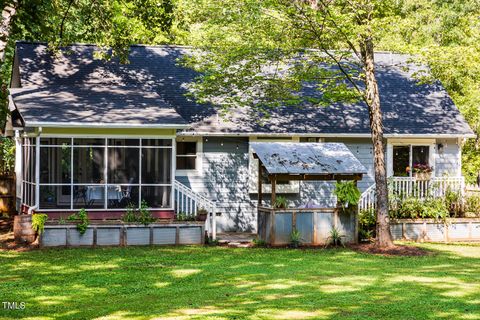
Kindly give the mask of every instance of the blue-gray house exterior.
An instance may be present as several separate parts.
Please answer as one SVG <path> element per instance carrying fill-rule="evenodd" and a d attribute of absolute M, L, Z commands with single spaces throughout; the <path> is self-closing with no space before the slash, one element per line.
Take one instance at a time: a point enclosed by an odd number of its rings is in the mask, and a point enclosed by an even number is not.
<path fill-rule="evenodd" d="M 122 110 L 127 103 L 138 107 L 137 119 L 132 120 L 132 126 L 147 127 L 154 124 L 160 126 L 166 118 L 168 124 L 178 124 L 176 142 L 192 141 L 196 144 L 194 169 L 176 170 L 175 179 L 198 193 L 216 201 L 219 214 L 217 227 L 219 231 L 256 231 L 257 223 L 256 163 L 252 156 L 249 144 L 254 141 L 343 142 L 367 169 L 368 173 L 358 184 L 363 191 L 373 184 L 373 153 L 370 138 L 368 111 L 363 103 L 325 107 L 279 108 L 261 125 L 247 113 L 239 111 L 223 119 L 213 105 L 199 105 L 186 96 L 188 84 L 197 76 L 192 70 L 179 66 L 178 59 L 189 52 L 188 48 L 169 46 L 132 46 L 128 64 L 120 64 L 117 60 L 107 61 L 93 59 L 96 47 L 88 45 L 75 45 L 61 50 L 63 54 L 51 55 L 44 44 L 19 42 L 16 49 L 12 83 L 12 102 L 11 129 L 30 123 L 57 123 L 63 126 L 76 125 L 93 126 L 93 122 L 108 124 L 119 120 L 115 110 Z M 409 56 L 387 53 L 376 53 L 378 80 L 384 118 L 384 128 L 387 147 L 386 153 L 388 174 L 392 177 L 395 146 L 424 146 L 429 153 L 429 163 L 434 169 L 434 176 L 461 176 L 461 145 L 466 138 L 472 137 L 472 131 L 440 83 L 418 84 L 409 72 L 400 67 L 407 62 Z M 289 200 L 299 206 L 313 199 L 319 204 L 333 204 L 332 184 L 324 182 L 295 182 L 278 188 Z M 155 114 L 144 113 L 145 97 L 152 93 L 158 95 L 147 102 L 164 106 Z M 115 99 L 120 91 L 139 100 Z M 94 88 L 103 88 L 100 93 Z M 121 120 L 128 123 L 130 118 Z"/>

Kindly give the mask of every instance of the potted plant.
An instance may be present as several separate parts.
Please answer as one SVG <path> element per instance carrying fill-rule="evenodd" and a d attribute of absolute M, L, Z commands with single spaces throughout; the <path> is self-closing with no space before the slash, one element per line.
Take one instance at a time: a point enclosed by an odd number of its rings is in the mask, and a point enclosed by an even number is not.
<path fill-rule="evenodd" d="M 208 211 L 204 208 L 199 208 L 197 211 L 196 220 L 199 221 L 206 221 L 208 215 Z"/>
<path fill-rule="evenodd" d="M 432 167 L 426 164 L 418 164 L 418 163 L 413 165 L 413 177 L 417 180 L 423 181 L 430 180 L 433 169 Z"/>
<path fill-rule="evenodd" d="M 287 200 L 286 198 L 282 196 L 278 196 L 275 200 L 273 207 L 277 209 L 286 209 L 287 207 Z"/>

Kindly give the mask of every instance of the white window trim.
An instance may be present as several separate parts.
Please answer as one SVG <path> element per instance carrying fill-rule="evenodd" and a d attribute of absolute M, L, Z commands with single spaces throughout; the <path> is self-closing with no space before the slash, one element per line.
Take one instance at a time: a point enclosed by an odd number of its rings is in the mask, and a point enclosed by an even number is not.
<path fill-rule="evenodd" d="M 432 177 L 435 177 L 437 152 L 436 143 L 436 139 L 388 139 L 387 142 L 386 161 L 387 159 L 387 177 L 393 177 L 393 156 L 394 158 L 393 149 L 394 146 L 411 146 L 409 147 L 418 146 L 429 146 L 429 164 L 433 169 L 432 173 Z M 410 165 L 412 165 L 412 156 L 410 152 Z M 410 178 L 412 175 L 410 173 Z"/>
<path fill-rule="evenodd" d="M 190 176 L 199 176 L 203 175 L 203 141 L 202 137 L 196 136 L 182 136 L 177 138 L 175 144 L 175 150 L 177 150 L 177 142 L 196 142 L 196 164 L 195 162 L 196 168 L 189 170 L 181 169 L 176 169 L 175 174 L 177 176 L 187 177 Z M 176 164 L 177 155 L 175 151 L 174 160 Z"/>
<path fill-rule="evenodd" d="M 258 193 L 258 166 L 259 160 L 253 158 L 253 150 L 249 145 L 249 193 L 255 194 Z M 289 184 L 276 184 L 276 194 L 295 194 L 300 192 L 300 181 L 289 181 Z M 249 139 L 249 143 L 254 142 L 299 142 L 299 136 L 287 137 L 266 137 L 268 138 L 252 136 Z M 263 183 L 262 186 L 262 193 L 271 193 L 272 188 L 270 183 Z"/>

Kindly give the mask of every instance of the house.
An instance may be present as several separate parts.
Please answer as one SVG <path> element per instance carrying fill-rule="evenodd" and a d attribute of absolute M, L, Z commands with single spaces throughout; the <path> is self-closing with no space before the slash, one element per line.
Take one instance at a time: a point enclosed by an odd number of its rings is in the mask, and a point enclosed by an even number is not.
<path fill-rule="evenodd" d="M 185 95 L 196 73 L 178 65 L 177 59 L 188 53 L 188 48 L 173 46 L 132 46 L 128 64 L 120 64 L 116 59 L 105 61 L 94 58 L 95 45 L 75 45 L 62 49 L 62 54 L 52 55 L 44 43 L 17 42 L 10 93 L 11 117 L 7 128 L 9 133 L 17 138 L 18 201 L 26 207 L 57 217 L 63 213 L 86 208 L 92 218 L 119 218 L 130 203 L 138 207 L 143 200 L 157 217 L 171 217 L 175 211 L 196 211 L 199 207 L 215 204 L 217 213 L 217 230 L 222 231 L 255 231 L 257 227 L 257 194 L 258 160 L 253 157 L 251 142 L 343 142 L 368 171 L 357 185 L 366 195 L 373 190 L 373 156 L 367 108 L 362 102 L 347 105 L 337 104 L 329 107 L 279 108 L 262 125 L 247 112 L 241 112 L 222 118 L 214 106 L 197 104 Z M 430 179 L 461 185 L 461 144 L 474 134 L 440 83 L 420 84 L 401 66 L 408 63 L 409 56 L 390 53 L 377 53 L 375 57 L 384 119 L 387 171 L 398 188 L 408 188 L 404 182 L 414 179 L 411 168 L 417 164 L 433 167 Z M 283 194 L 293 204 L 300 206 L 313 200 L 319 204 L 335 203 L 330 182 L 290 181 L 276 185 L 276 194 Z M 263 193 L 271 193 L 271 186 L 265 183 Z"/>

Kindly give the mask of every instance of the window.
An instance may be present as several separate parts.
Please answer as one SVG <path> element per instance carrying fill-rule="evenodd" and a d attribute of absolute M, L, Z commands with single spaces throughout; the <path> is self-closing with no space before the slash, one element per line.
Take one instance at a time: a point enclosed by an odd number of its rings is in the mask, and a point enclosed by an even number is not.
<path fill-rule="evenodd" d="M 171 198 L 172 190 L 172 139 L 154 139 L 80 138 L 42 138 L 40 145 L 40 209 L 123 209 L 130 205 L 138 207 L 143 199 L 152 208 L 172 208 Z"/>
<path fill-rule="evenodd" d="M 393 176 L 411 176 L 412 172 L 411 168 L 417 165 L 430 165 L 430 146 L 403 145 L 401 146 L 393 146 Z"/>
<path fill-rule="evenodd" d="M 180 176 L 185 175 L 194 174 L 196 175 L 201 174 L 202 164 L 202 149 L 203 147 L 202 138 L 198 137 L 181 137 L 176 143 L 176 154 L 175 158 L 176 162 L 176 174 Z"/>

